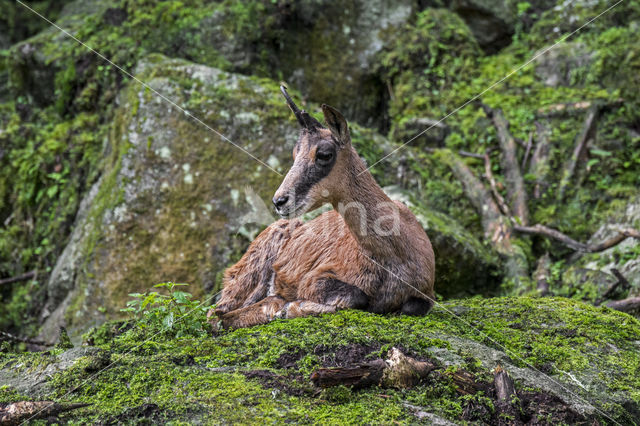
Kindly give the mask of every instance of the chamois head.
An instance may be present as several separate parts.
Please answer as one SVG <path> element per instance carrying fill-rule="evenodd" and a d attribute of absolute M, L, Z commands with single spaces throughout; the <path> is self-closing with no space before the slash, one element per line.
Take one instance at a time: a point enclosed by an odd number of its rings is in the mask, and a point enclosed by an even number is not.
<path fill-rule="evenodd" d="M 294 163 L 274 195 L 273 202 L 279 215 L 286 218 L 292 218 L 313 210 L 328 202 L 333 203 L 337 198 L 347 178 L 347 172 L 352 151 L 350 137 L 347 122 L 340 112 L 328 105 L 321 105 L 327 127 L 325 127 L 305 111 L 299 109 L 288 94 L 285 86 L 281 86 L 281 91 L 301 127 L 299 137 L 293 150 Z"/>

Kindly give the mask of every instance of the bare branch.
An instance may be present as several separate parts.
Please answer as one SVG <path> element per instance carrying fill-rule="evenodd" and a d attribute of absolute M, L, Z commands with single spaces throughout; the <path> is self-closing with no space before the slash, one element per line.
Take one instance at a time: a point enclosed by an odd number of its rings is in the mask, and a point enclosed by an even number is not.
<path fill-rule="evenodd" d="M 522 223 L 527 224 L 529 216 L 527 202 L 527 198 L 522 175 L 517 157 L 517 148 L 515 140 L 509 131 L 509 124 L 500 109 L 493 109 L 486 105 L 480 104 L 485 113 L 492 121 L 496 129 L 502 153 L 501 162 L 501 166 L 504 171 L 508 198 L 514 214 L 519 217 Z"/>
<path fill-rule="evenodd" d="M 579 242 L 564 234 L 557 230 L 538 224 L 531 226 L 514 225 L 512 230 L 527 234 L 545 236 L 557 240 L 575 251 L 591 253 L 600 252 L 612 247 L 618 244 L 628 238 L 633 238 L 640 239 L 640 231 L 630 228 L 619 231 L 617 235 L 597 244 L 587 244 Z"/>
<path fill-rule="evenodd" d="M 571 157 L 567 162 L 565 166 L 565 171 L 558 189 L 558 199 L 561 200 L 564 196 L 567 188 L 575 174 L 577 166 L 584 158 L 588 141 L 594 137 L 598 114 L 598 106 L 592 106 L 588 112 L 581 131 L 576 140 L 575 148 Z"/>
<path fill-rule="evenodd" d="M 617 281 L 609 287 L 601 297 L 596 300 L 594 304 L 598 306 L 605 300 L 611 297 L 621 285 L 624 288 L 629 288 L 630 285 L 627 279 L 622 275 L 618 269 L 612 268 L 611 271 L 613 275 L 617 278 Z"/>
<path fill-rule="evenodd" d="M 0 285 L 9 284 L 16 282 L 25 281 L 33 278 L 36 276 L 37 272 L 38 271 L 34 270 L 15 277 L 6 278 L 0 280 Z"/>
<path fill-rule="evenodd" d="M 629 312 L 637 310 L 640 310 L 640 297 L 633 297 L 625 299 L 616 301 L 609 302 L 606 306 L 612 309 L 624 312 Z"/>

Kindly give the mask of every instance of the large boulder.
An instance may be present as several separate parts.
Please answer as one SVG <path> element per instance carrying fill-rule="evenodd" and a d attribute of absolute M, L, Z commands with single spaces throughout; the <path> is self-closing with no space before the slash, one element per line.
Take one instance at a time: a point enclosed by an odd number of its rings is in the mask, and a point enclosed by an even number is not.
<path fill-rule="evenodd" d="M 288 110 L 281 100 L 277 85 L 268 81 L 226 73 L 216 69 L 152 55 L 139 65 L 137 75 L 150 89 L 133 82 L 119 97 L 120 106 L 109 139 L 109 155 L 103 176 L 85 198 L 69 244 L 58 261 L 47 284 L 48 301 L 43 312 L 44 325 L 41 334 L 46 339 L 56 339 L 59 325 L 66 324 L 71 334 L 76 336 L 92 324 L 117 315 L 130 293 L 146 289 L 150 283 L 169 281 L 194 283 L 196 295 L 213 288 L 217 276 L 249 243 L 238 231 L 246 204 L 244 196 L 246 186 L 268 201 L 276 189 L 286 168 L 297 130 Z M 228 140 L 220 137 L 213 129 L 220 129 Z"/>
<path fill-rule="evenodd" d="M 0 412 L 5 404 L 27 399 L 50 400 L 64 395 L 63 403 L 88 403 L 86 407 L 61 415 L 58 421 L 75 423 L 182 422 L 244 423 L 248 420 L 271 423 L 400 424 L 446 424 L 457 423 L 492 424 L 581 424 L 604 423 L 632 424 L 640 415 L 640 379 L 638 361 L 640 322 L 629 315 L 565 299 L 503 298 L 495 299 L 470 299 L 439 304 L 425 317 L 385 316 L 356 311 L 292 320 L 279 320 L 264 326 L 221 333 L 216 336 L 198 333 L 179 336 L 167 329 L 144 328 L 138 323 L 105 325 L 87 336 L 98 347 L 79 347 L 65 351 L 57 348 L 42 353 L 0 354 L 0 380 L 8 386 L 0 387 Z M 435 368 L 424 381 L 409 389 L 382 389 L 377 386 L 357 390 L 344 386 L 323 390 L 312 387 L 308 377 L 319 367 L 347 367 L 385 356 L 392 346 L 410 356 L 435 363 Z M 519 407 L 508 423 L 499 410 L 492 372 L 499 365 L 515 381 L 515 397 L 508 402 Z M 188 321 L 206 324 L 205 314 L 197 310 Z"/>

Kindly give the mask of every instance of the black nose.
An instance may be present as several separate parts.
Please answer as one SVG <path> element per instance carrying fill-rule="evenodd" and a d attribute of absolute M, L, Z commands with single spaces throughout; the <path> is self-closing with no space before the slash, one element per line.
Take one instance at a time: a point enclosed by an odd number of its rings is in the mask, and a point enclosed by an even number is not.
<path fill-rule="evenodd" d="M 272 201 L 276 208 L 279 208 L 286 204 L 289 198 L 287 195 L 276 198 L 275 197 Z"/>

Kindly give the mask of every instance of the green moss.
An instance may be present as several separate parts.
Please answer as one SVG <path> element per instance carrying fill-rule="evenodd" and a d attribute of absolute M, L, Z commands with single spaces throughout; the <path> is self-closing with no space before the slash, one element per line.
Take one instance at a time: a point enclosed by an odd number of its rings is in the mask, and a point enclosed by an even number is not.
<path fill-rule="evenodd" d="M 486 422 L 492 418 L 493 402 L 483 392 L 462 396 L 449 378 L 458 367 L 472 372 L 478 381 L 490 381 L 494 360 L 471 345 L 474 341 L 498 350 L 506 349 L 509 361 L 520 367 L 530 365 L 545 372 L 602 408 L 622 422 L 630 420 L 624 408 L 608 400 L 609 396 L 621 393 L 636 404 L 640 403 L 640 385 L 637 337 L 640 332 L 640 322 L 625 314 L 564 299 L 507 298 L 497 299 L 476 299 L 451 302 L 437 307 L 426 317 L 383 316 L 357 311 L 343 311 L 333 315 L 274 322 L 264 326 L 225 332 L 216 337 L 162 338 L 136 327 L 115 336 L 93 341 L 110 354 L 109 359 L 97 353 L 76 360 L 71 367 L 52 375 L 46 397 L 66 402 L 85 402 L 93 405 L 62 416 L 68 421 L 89 422 L 107 418 L 119 418 L 123 421 L 143 404 L 157 404 L 160 419 L 194 422 L 205 417 L 212 423 L 242 421 L 249 418 L 272 422 L 353 423 L 416 422 L 404 404 L 409 403 L 447 419 L 459 420 L 468 407 L 482 407 Z M 383 356 L 387 347 L 398 346 L 418 356 L 432 357 L 445 351 L 456 359 L 438 380 L 432 380 L 406 391 L 372 389 L 356 391 L 342 387 L 314 395 L 305 378 L 322 362 L 316 351 L 319 347 L 336 350 L 350 344 L 382 348 L 370 357 Z M 18 363 L 27 371 L 40 368 L 55 359 L 55 355 L 34 354 L 5 355 L 0 367 L 7 368 Z M 255 379 L 247 379 L 243 373 L 256 369 L 266 370 L 267 377 L 281 377 L 280 387 Z M 297 355 L 295 367 L 283 368 L 280 362 L 282 355 Z M 113 325 L 105 325 L 93 335 L 113 336 Z M 568 375 L 587 384 L 588 391 L 579 389 Z M 5 400 L 18 398 L 13 390 L 4 388 Z M 100 371 L 112 362 L 111 368 Z"/>

